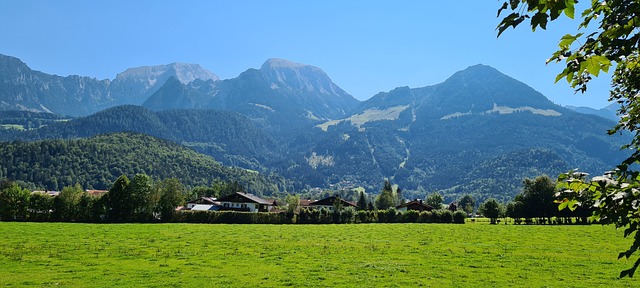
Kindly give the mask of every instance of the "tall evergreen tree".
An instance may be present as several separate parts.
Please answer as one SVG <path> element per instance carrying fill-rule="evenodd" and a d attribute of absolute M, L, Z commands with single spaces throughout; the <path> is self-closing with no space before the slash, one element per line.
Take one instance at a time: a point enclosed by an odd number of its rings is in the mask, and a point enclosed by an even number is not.
<path fill-rule="evenodd" d="M 398 187 L 396 190 L 395 194 L 394 194 L 396 199 L 395 204 L 397 206 L 405 203 L 405 200 L 403 196 L 402 195 L 402 190 Z"/>
<path fill-rule="evenodd" d="M 357 202 L 357 206 L 359 210 L 367 210 L 367 201 L 366 196 L 364 192 L 360 192 L 359 198 Z"/>

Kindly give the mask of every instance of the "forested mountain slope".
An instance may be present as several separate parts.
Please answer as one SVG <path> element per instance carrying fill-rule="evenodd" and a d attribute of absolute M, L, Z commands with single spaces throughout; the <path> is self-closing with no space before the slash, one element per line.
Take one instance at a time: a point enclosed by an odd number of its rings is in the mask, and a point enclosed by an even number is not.
<path fill-rule="evenodd" d="M 407 191 L 417 192 L 417 197 L 436 190 L 443 191 L 450 197 L 464 193 L 477 194 L 481 199 L 487 196 L 511 197 L 517 193 L 523 178 L 547 173 L 554 178 L 559 172 L 575 168 L 592 173 L 601 173 L 612 168 L 626 155 L 618 149 L 626 140 L 625 136 L 607 136 L 606 131 L 615 125 L 613 121 L 594 116 L 577 113 L 554 104 L 541 94 L 525 84 L 509 77 L 488 66 L 476 65 L 455 74 L 443 83 L 427 87 L 411 89 L 406 87 L 379 94 L 361 104 L 351 116 L 322 123 L 293 142 L 292 150 L 299 151 L 307 163 L 282 173 L 289 178 L 297 174 L 306 176 L 306 181 L 317 184 L 343 181 L 373 187 L 384 177 L 389 177 Z"/>
<path fill-rule="evenodd" d="M 84 138 L 106 133 L 127 131 L 141 133 L 168 140 L 190 147 L 195 150 L 211 156 L 224 164 L 254 169 L 263 169 L 266 161 L 272 161 L 278 154 L 280 149 L 270 136 L 262 130 L 256 128 L 254 123 L 248 119 L 234 112 L 214 110 L 174 110 L 154 112 L 139 106 L 124 105 L 108 109 L 89 116 L 56 123 L 52 122 L 40 128 L 27 131 L 9 130 L 0 130 L 0 141 L 22 140 L 27 141 L 46 139 L 59 139 Z M 1 116 L 9 112 L 0 112 Z"/>
<path fill-rule="evenodd" d="M 0 177 L 31 182 L 48 190 L 57 190 L 69 185 L 79 184 L 87 188 L 108 189 L 118 177 L 124 174 L 131 176 L 141 172 L 157 179 L 178 178 L 187 186 L 210 185 L 214 180 L 237 181 L 253 193 L 269 195 L 280 191 L 278 186 L 284 190 L 286 183 L 282 178 L 274 176 L 269 177 L 262 174 L 241 169 L 224 167 L 212 158 L 168 141 L 137 133 L 113 133 L 84 139 L 62 140 L 45 140 L 30 142 L 0 142 Z"/>

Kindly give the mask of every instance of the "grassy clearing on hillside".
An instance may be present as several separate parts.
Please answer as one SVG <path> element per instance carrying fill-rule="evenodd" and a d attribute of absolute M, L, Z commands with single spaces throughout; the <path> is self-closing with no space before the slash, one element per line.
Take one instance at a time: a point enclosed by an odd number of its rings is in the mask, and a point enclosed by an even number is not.
<path fill-rule="evenodd" d="M 387 120 L 398 120 L 400 113 L 409 108 L 409 104 L 404 106 L 391 107 L 384 110 L 380 110 L 375 108 L 368 109 L 360 114 L 356 114 L 348 118 L 339 120 L 331 120 L 321 124 L 314 126 L 320 128 L 327 133 L 328 127 L 338 124 L 345 121 L 350 121 L 352 125 L 353 125 L 362 130 L 361 126 L 368 122 L 374 121 Z"/>
<path fill-rule="evenodd" d="M 0 223 L 0 286 L 125 287 L 141 286 L 152 287 L 275 287 L 290 286 L 417 287 L 639 287 L 638 279 L 617 279 L 618 272 L 631 266 L 632 261 L 616 260 L 617 253 L 630 244 L 613 227 L 593 226 L 533 226 L 468 224 L 461 225 L 435 224 L 287 225 L 112 224 L 27 223 Z"/>
<path fill-rule="evenodd" d="M 5 129 L 12 129 L 21 130 L 25 130 L 24 126 L 23 125 L 15 124 L 0 124 L 0 128 Z"/>

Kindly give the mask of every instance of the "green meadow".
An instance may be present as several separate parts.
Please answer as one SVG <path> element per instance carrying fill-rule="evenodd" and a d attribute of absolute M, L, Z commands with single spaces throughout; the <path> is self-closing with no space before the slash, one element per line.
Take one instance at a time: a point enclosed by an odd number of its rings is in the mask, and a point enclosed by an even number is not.
<path fill-rule="evenodd" d="M 537 226 L 468 224 L 370 224 L 338 225 L 232 225 L 166 224 L 84 224 L 62 223 L 15 223 L 0 223 L 0 287 L 206 287 L 332 287 L 640 287 L 639 279 L 618 279 L 619 271 L 631 267 L 633 260 L 616 260 L 618 253 L 630 245 L 630 239 L 624 239 L 621 232 L 609 226 Z"/>

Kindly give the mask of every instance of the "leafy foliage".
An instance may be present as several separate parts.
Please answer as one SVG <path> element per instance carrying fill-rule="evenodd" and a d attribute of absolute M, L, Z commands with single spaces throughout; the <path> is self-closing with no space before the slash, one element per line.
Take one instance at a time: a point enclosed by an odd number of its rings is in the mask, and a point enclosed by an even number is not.
<path fill-rule="evenodd" d="M 437 192 L 436 192 L 429 194 L 426 198 L 426 204 L 434 208 L 435 209 L 439 209 L 441 208 L 444 201 L 444 197 L 439 193 Z"/>
<path fill-rule="evenodd" d="M 29 197 L 30 191 L 21 188 L 15 183 L 5 188 L 0 191 L 0 220 L 5 221 L 17 221 L 26 220 L 28 212 L 27 208 L 29 201 Z"/>
<path fill-rule="evenodd" d="M 621 105 L 618 114 L 621 118 L 617 126 L 611 130 L 610 134 L 625 131 L 633 132 L 633 139 L 623 148 L 631 148 L 634 152 L 630 157 L 620 163 L 615 171 L 586 182 L 583 175 L 571 172 L 561 175 L 559 179 L 566 198 L 560 201 L 560 207 L 574 209 L 578 204 L 586 206 L 594 200 L 594 220 L 615 224 L 617 228 L 628 227 L 625 231 L 625 236 L 629 236 L 638 230 L 638 205 L 634 204 L 633 190 L 639 181 L 638 172 L 633 170 L 633 164 L 640 162 L 640 105 L 637 97 L 640 87 L 640 71 L 637 67 L 638 63 L 640 36 L 638 16 L 640 12 L 640 2 L 624 0 L 598 1 L 592 0 L 590 6 L 583 11 L 578 29 L 584 31 L 576 34 L 567 34 L 560 39 L 559 48 L 547 62 L 564 62 L 565 69 L 556 77 L 556 82 L 564 78 L 576 91 L 584 92 L 593 76 L 599 76 L 600 72 L 608 72 L 614 61 L 616 67 L 612 79 L 612 88 L 609 99 Z M 498 12 L 498 17 L 503 10 L 514 11 L 504 18 L 497 27 L 499 35 L 509 27 L 516 27 L 528 18 L 534 32 L 537 26 L 546 29 L 546 22 L 555 20 L 563 13 L 570 18 L 575 17 L 575 0 L 559 1 L 517 0 L 504 3 Z M 620 255 L 629 258 L 640 246 L 640 238 L 637 233 L 631 248 Z M 640 262 L 639 258 L 630 269 L 621 272 L 620 277 L 632 277 Z"/>
<path fill-rule="evenodd" d="M 563 209 L 567 208 L 573 211 L 580 208 L 593 208 L 592 220 L 605 224 L 612 224 L 619 228 L 624 228 L 624 237 L 630 237 L 634 239 L 630 248 L 619 254 L 618 258 L 630 258 L 640 247 L 640 235 L 638 231 L 640 223 L 640 173 L 625 174 L 621 175 L 612 171 L 604 175 L 587 179 L 585 174 L 574 171 L 560 175 L 558 185 L 559 208 Z M 637 259 L 631 268 L 621 272 L 620 277 L 633 276 L 640 263 L 640 259 Z"/>
<path fill-rule="evenodd" d="M 475 199 L 470 195 L 464 195 L 463 197 L 459 199 L 458 203 L 460 208 L 464 211 L 469 214 L 474 212 L 475 206 Z"/>

